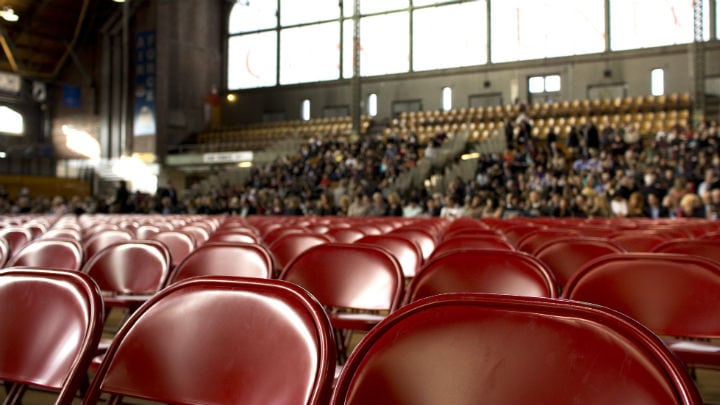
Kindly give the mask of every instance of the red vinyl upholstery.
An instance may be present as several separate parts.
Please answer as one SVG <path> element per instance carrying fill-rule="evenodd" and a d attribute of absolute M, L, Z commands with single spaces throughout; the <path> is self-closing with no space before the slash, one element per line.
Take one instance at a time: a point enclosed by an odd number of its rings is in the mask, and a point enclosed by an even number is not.
<path fill-rule="evenodd" d="M 408 286 L 404 302 L 409 303 L 425 297 L 443 293 L 464 292 L 492 293 L 546 297 L 557 297 L 557 291 L 553 274 L 544 264 L 537 259 L 525 253 L 505 250 L 472 249 L 454 251 L 435 257 L 425 264 Z"/>
<path fill-rule="evenodd" d="M 474 294 L 447 294 L 418 301 L 395 312 L 369 332 L 356 348 L 340 374 L 331 401 L 332 405 L 383 404 L 530 404 L 551 403 L 574 404 L 698 404 L 703 402 L 684 367 L 656 336 L 626 316 L 597 306 L 545 298 Z"/>
<path fill-rule="evenodd" d="M 720 319 L 717 315 L 717 309 L 720 305 L 720 263 L 703 257 L 680 254 L 646 253 L 627 253 L 604 256 L 584 266 L 567 284 L 563 296 L 569 299 L 595 303 L 612 308 L 631 316 L 659 335 L 698 338 L 720 338 Z M 671 348 L 685 361 L 692 364 L 720 366 L 720 346 L 700 341 L 691 343 L 671 340 Z"/>
<path fill-rule="evenodd" d="M 85 274 L 70 271 L 16 268 L 3 270 L 0 274 L 0 379 L 12 386 L 5 399 L 6 404 L 20 403 L 25 386 L 34 386 L 58 392 L 56 404 L 71 404 L 78 388 L 83 380 L 88 366 L 102 333 L 103 323 L 103 305 L 99 290 L 93 281 Z"/>
<path fill-rule="evenodd" d="M 131 317 L 118 333 L 94 379 L 84 403 L 95 404 L 103 391 L 110 394 L 109 403 L 121 396 L 133 396 L 163 403 L 184 404 L 326 404 L 333 379 L 335 355 L 330 324 L 321 306 L 304 290 L 292 284 L 274 280 L 219 278 L 197 278 L 177 283 L 159 293 Z"/>
<path fill-rule="evenodd" d="M 167 281 L 167 285 L 192 277 L 221 275 L 239 277 L 271 278 L 273 269 L 270 255 L 265 248 L 258 244 L 244 243 L 215 242 L 211 241 L 198 248 L 185 258 L 172 272 Z"/>

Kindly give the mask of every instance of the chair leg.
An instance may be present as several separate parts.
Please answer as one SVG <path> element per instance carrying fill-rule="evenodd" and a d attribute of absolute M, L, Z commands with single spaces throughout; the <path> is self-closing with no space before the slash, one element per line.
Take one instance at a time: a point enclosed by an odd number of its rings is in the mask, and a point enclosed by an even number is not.
<path fill-rule="evenodd" d="M 337 352 L 337 360 L 338 364 L 342 365 L 346 362 L 347 358 L 346 332 L 342 330 L 335 329 L 334 334 L 335 332 L 335 337 Z"/>
<path fill-rule="evenodd" d="M 27 389 L 27 386 L 23 384 L 14 384 L 10 383 L 10 387 L 6 398 L 4 403 L 10 405 L 20 405 L 23 397 Z M 5 382 L 6 390 L 9 383 Z"/>

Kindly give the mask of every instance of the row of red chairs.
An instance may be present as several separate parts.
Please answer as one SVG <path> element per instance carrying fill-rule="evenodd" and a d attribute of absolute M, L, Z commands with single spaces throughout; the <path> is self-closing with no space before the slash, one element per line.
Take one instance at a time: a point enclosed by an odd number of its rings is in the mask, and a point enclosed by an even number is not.
<path fill-rule="evenodd" d="M 350 357 L 333 388 L 335 357 L 331 322 L 324 308 L 306 290 L 285 281 L 241 278 L 193 278 L 164 289 L 136 311 L 117 334 L 84 397 L 83 404 L 97 404 L 103 394 L 107 403 L 122 403 L 124 396 L 165 403 L 227 404 L 232 403 L 352 404 L 479 403 L 648 403 L 699 404 L 703 402 L 686 369 L 654 334 L 621 313 L 573 301 L 504 295 L 458 294 L 432 296 L 399 309 L 370 331 Z M 27 384 L 60 392 L 56 404 L 72 404 L 102 330 L 102 296 L 93 281 L 84 273 L 31 269 L 8 269 L 0 272 L 0 357 L 0 379 L 13 383 L 8 398 L 18 398 Z"/>
<path fill-rule="evenodd" d="M 364 243 L 357 243 L 352 245 L 331 243 L 332 239 L 328 238 L 322 243 L 291 259 L 282 269 L 281 278 L 301 285 L 313 294 L 329 311 L 333 326 L 338 330 L 351 329 L 372 330 L 384 316 L 367 316 L 337 310 L 352 307 L 366 297 L 373 297 L 378 300 L 374 307 L 357 309 L 383 310 L 391 313 L 399 308 L 402 300 L 406 305 L 421 296 L 410 298 L 407 294 L 402 298 L 403 274 L 397 259 L 383 250 L 366 247 Z M 433 273 L 429 269 L 436 267 L 435 276 L 440 278 L 442 284 L 442 276 L 455 267 L 464 265 L 463 272 L 472 273 L 472 267 L 467 264 L 495 262 L 497 271 L 484 271 L 488 279 L 479 281 L 471 290 L 486 288 L 493 292 L 524 293 L 530 289 L 526 286 L 527 277 L 515 276 L 508 269 L 511 262 L 524 260 L 525 265 L 530 269 L 534 269 L 536 279 L 543 280 L 546 291 L 536 293 L 553 297 L 558 294 L 551 289 L 555 284 L 553 272 L 547 270 L 538 272 L 537 268 L 544 269 L 544 263 L 529 255 L 512 251 L 520 238 L 511 243 L 508 236 L 512 233 L 503 234 L 499 240 L 507 242 L 504 250 L 488 251 L 467 250 L 458 251 L 448 248 L 448 252 L 442 253 L 442 246 L 462 236 L 463 228 L 483 228 L 474 230 L 479 234 L 492 229 L 480 222 L 454 221 L 422 221 L 422 226 L 418 228 L 418 222 L 398 222 L 385 229 L 378 228 L 379 234 L 371 235 L 379 238 L 388 237 L 399 239 L 403 235 L 421 245 L 425 239 L 414 239 L 409 236 L 429 236 L 430 240 L 427 256 L 422 255 L 423 263 L 421 273 L 411 281 L 408 287 L 408 293 L 415 290 L 417 285 L 431 287 L 427 295 L 438 294 L 424 275 Z M 226 243 L 226 253 L 214 255 L 218 260 L 225 258 L 224 264 L 220 266 L 211 266 L 196 253 L 213 251 L 217 243 L 213 242 L 202 246 L 189 255 L 186 260 L 192 259 L 202 267 L 217 269 L 222 272 L 235 267 L 244 259 L 227 260 L 228 252 L 238 251 L 238 244 Z M 247 233 L 263 241 L 261 227 L 252 224 L 252 219 L 246 222 L 228 219 L 217 226 L 213 234 L 238 234 Z M 368 278 L 362 271 L 368 268 L 374 269 L 395 268 L 391 271 L 376 271 L 374 276 L 368 277 L 377 282 L 366 288 L 378 288 L 378 291 L 364 290 L 363 277 Z M 269 263 L 268 257 L 275 253 L 272 249 L 281 240 L 294 238 L 293 235 L 302 236 L 304 232 L 291 232 L 286 235 L 278 235 L 278 239 L 270 242 L 271 254 L 258 254 L 264 258 L 259 262 Z M 465 291 L 469 289 L 468 280 L 462 278 L 468 275 L 454 274 L 456 286 L 442 286 L 450 291 Z M 534 225 L 532 229 L 526 230 L 523 238 L 533 232 L 541 230 L 551 231 L 544 225 Z M 371 265 L 364 264 L 365 256 L 375 257 L 375 264 Z M 489 276 L 495 273 L 500 274 L 500 269 L 505 280 L 499 281 Z M 317 223 L 315 225 L 327 227 L 326 233 L 335 225 L 329 222 L 325 224 Z M 353 294 L 347 294 L 347 285 L 356 287 Z M 494 255 L 505 261 L 490 260 L 487 258 Z M 517 229 L 520 224 L 514 223 L 507 230 Z M 339 334 L 338 339 L 341 343 L 348 336 Z M 342 282 L 352 280 L 345 286 L 332 282 Z M 340 345 L 339 355 L 343 356 L 344 345 Z M 350 227 L 340 226 L 335 229 L 352 229 L 352 223 Z M 310 225 L 297 222 L 298 228 Z M 184 266 L 180 263 L 176 271 L 181 270 Z M 113 251 L 117 247 L 111 246 L 107 251 Z M 676 347 L 687 348 L 687 343 Z M 271 221 L 271 218 L 262 218 L 263 221 Z M 426 280 L 424 285 L 418 280 Z M 266 270 L 265 275 L 269 276 L 270 272 Z M 379 292 L 382 286 L 384 293 Z M 464 247 L 470 242 L 465 241 Z M 499 227 L 495 228 L 496 235 Z M 453 260 L 458 264 L 452 265 Z M 509 291 L 501 288 L 508 287 Z"/>

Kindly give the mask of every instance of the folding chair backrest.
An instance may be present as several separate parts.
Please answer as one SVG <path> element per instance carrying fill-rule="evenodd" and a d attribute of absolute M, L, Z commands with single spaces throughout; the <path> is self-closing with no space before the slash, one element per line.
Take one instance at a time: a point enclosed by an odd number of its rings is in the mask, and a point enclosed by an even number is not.
<path fill-rule="evenodd" d="M 226 275 L 224 276 L 271 278 L 273 269 L 271 257 L 265 248 L 257 244 L 248 243 L 208 242 L 191 253 L 174 269 L 167 281 L 167 285 L 192 277 Z"/>
<path fill-rule="evenodd" d="M 328 318 L 323 309 L 307 292 L 291 284 L 275 280 L 224 278 L 186 279 L 160 292 L 137 311 L 119 331 L 93 381 L 84 403 L 95 404 L 101 392 L 110 393 L 109 401 L 121 396 L 133 396 L 163 403 L 189 403 L 215 405 L 234 403 L 243 404 L 326 404 L 335 368 L 334 343 Z"/>
<path fill-rule="evenodd" d="M 447 294 L 424 299 L 403 307 L 389 316 L 369 332 L 356 348 L 343 368 L 333 393 L 331 404 L 408 404 L 475 403 L 532 404 L 545 403 L 600 404 L 625 404 L 629 403 L 698 404 L 703 402 L 686 370 L 657 337 L 628 317 L 601 307 L 546 298 L 474 294 Z"/>
<path fill-rule="evenodd" d="M 8 268 L 0 272 L 0 379 L 13 386 L 7 395 L 6 403 L 19 402 L 22 396 L 22 385 L 33 386 L 59 392 L 56 404 L 71 404 L 85 375 L 102 333 L 103 305 L 99 290 L 93 281 L 86 275 L 79 272 L 56 270 Z"/>

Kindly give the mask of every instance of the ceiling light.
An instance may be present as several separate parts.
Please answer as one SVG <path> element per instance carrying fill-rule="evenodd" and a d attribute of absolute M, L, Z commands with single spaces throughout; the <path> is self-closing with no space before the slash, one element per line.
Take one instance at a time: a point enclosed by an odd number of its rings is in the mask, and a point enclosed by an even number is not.
<path fill-rule="evenodd" d="M 126 1 L 124 0 L 113 0 L 114 2 L 119 3 L 123 3 Z"/>
<path fill-rule="evenodd" d="M 17 22 L 19 19 L 19 15 L 15 13 L 15 11 L 10 7 L 5 7 L 0 10 L 0 17 L 9 22 Z"/>

